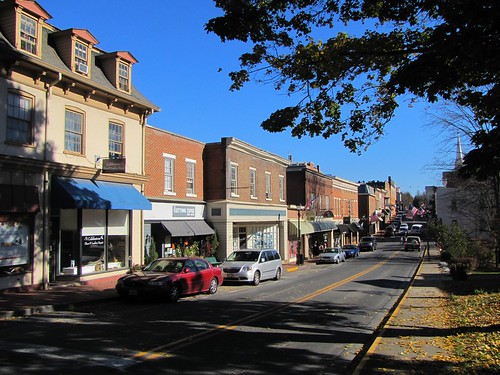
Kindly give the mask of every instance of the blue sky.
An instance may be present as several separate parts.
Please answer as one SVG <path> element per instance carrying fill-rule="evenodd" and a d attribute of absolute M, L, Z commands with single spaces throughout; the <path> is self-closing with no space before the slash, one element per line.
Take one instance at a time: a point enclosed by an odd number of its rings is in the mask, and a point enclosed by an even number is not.
<path fill-rule="evenodd" d="M 441 185 L 441 165 L 454 162 L 456 144 L 440 129 L 429 126 L 428 105 L 418 104 L 411 108 L 402 103 L 393 121 L 386 126 L 386 135 L 360 156 L 348 152 L 338 138 L 292 138 L 289 131 L 282 133 L 268 133 L 260 128 L 260 124 L 275 110 L 293 102 L 282 93 L 274 91 L 272 87 L 251 84 L 236 92 L 229 92 L 230 81 L 227 74 L 238 67 L 238 58 L 245 49 L 241 43 L 222 43 L 215 35 L 204 32 L 204 23 L 221 13 L 210 0 L 86 0 L 38 0 L 39 4 L 53 17 L 48 22 L 59 29 L 78 28 L 89 30 L 100 43 L 96 46 L 106 51 L 129 51 L 139 62 L 133 66 L 132 80 L 137 89 L 151 101 L 161 108 L 161 112 L 153 114 L 148 121 L 150 125 L 207 143 L 219 141 L 221 137 L 234 137 L 260 148 L 286 158 L 291 154 L 294 162 L 313 162 L 322 172 L 353 181 L 386 180 L 390 176 L 402 190 L 414 194 L 418 191 L 423 192 L 426 185 Z"/>

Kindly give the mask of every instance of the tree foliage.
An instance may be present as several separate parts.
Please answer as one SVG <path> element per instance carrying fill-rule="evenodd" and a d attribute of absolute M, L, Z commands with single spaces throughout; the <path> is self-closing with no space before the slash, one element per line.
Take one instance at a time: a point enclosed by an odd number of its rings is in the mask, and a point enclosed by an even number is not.
<path fill-rule="evenodd" d="M 213 0 L 225 14 L 207 21 L 206 30 L 216 34 L 224 41 L 242 41 L 248 44 L 250 50 L 240 56 L 240 70 L 230 73 L 233 90 L 238 90 L 251 80 L 273 84 L 277 90 L 285 91 L 293 100 L 292 105 L 275 110 L 260 126 L 271 132 L 282 132 L 290 128 L 292 136 L 339 136 L 347 148 L 354 152 L 361 152 L 383 134 L 385 125 L 392 119 L 399 104 L 407 97 L 424 99 L 432 103 L 443 98 L 471 108 L 478 122 L 498 126 L 500 99 L 499 75 L 500 39 L 500 2 L 496 0 L 235 0 Z"/>

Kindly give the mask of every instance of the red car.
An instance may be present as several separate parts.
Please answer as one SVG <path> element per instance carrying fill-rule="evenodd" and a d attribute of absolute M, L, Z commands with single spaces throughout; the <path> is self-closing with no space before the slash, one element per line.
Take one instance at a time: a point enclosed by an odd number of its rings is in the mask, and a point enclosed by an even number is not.
<path fill-rule="evenodd" d="M 118 279 L 116 286 L 116 290 L 119 295 L 123 297 L 158 297 L 165 298 L 171 302 L 175 302 L 182 296 L 204 293 L 215 294 L 223 281 L 222 272 L 220 268 L 212 266 L 209 262 L 202 258 L 194 257 L 183 257 L 181 258 L 159 258 L 154 261 L 143 269 L 134 273 L 125 275 Z"/>

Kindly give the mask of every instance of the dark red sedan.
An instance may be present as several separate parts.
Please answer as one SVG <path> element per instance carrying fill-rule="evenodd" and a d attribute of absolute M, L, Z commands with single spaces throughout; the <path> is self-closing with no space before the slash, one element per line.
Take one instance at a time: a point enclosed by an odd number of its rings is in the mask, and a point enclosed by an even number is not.
<path fill-rule="evenodd" d="M 183 257 L 181 258 L 159 258 L 141 270 L 133 273 L 122 276 L 117 282 L 116 286 L 116 290 L 119 295 L 123 297 L 158 297 L 165 298 L 172 302 L 176 302 L 180 297 L 190 295 L 201 293 L 215 294 L 223 281 L 221 269 L 213 266 L 203 258 L 193 257 Z"/>

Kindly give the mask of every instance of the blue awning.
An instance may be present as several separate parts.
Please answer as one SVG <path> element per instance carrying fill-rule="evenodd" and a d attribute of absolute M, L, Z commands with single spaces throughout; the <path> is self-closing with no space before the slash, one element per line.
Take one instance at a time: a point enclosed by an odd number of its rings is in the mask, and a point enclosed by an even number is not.
<path fill-rule="evenodd" d="M 53 206 L 59 208 L 107 209 L 122 210 L 151 210 L 153 204 L 131 185 L 118 183 L 61 177 L 54 176 L 53 180 L 51 197 Z"/>

